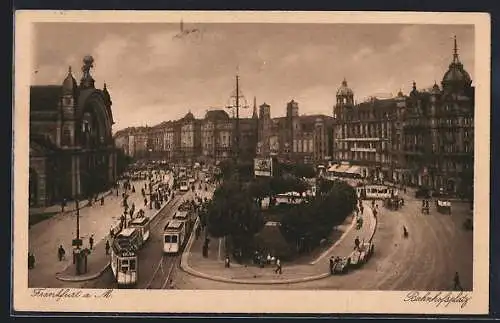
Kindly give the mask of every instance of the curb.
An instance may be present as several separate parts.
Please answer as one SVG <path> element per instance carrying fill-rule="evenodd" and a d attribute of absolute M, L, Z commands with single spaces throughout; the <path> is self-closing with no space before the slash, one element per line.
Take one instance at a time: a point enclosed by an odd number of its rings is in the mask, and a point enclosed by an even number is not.
<path fill-rule="evenodd" d="M 61 281 L 70 282 L 78 282 L 89 281 L 97 278 L 101 276 L 108 268 L 110 264 L 110 262 L 109 262 L 98 272 L 90 275 L 80 276 L 61 276 L 58 274 L 56 274 L 56 278 Z"/>
<path fill-rule="evenodd" d="M 265 285 L 288 284 L 307 282 L 326 278 L 332 275 L 329 273 L 324 273 L 319 275 L 293 279 L 279 280 L 241 280 L 231 279 L 223 277 L 217 276 L 212 276 L 195 270 L 189 266 L 188 262 L 188 258 L 190 250 L 194 240 L 194 234 L 191 234 L 187 244 L 181 257 L 180 268 L 185 272 L 194 276 L 215 281 L 229 283 L 242 284 Z M 198 217 L 193 228 L 193 233 L 199 224 L 199 219 Z"/>
<path fill-rule="evenodd" d="M 95 279 L 99 277 L 107 270 L 110 265 L 110 264 L 109 260 L 106 265 L 99 271 L 93 274 L 81 276 L 60 276 L 60 273 L 56 273 L 56 279 L 67 282 L 78 282 L 89 281 Z M 170 199 L 167 203 L 156 212 L 150 219 L 150 221 L 152 221 L 163 210 L 173 199 Z"/>
<path fill-rule="evenodd" d="M 323 253 L 317 258 L 313 261 L 308 264 L 310 265 L 314 265 L 320 261 L 327 255 L 330 253 L 332 249 L 333 249 L 344 240 L 347 234 L 355 227 L 356 223 L 356 216 L 353 216 L 353 219 L 351 224 L 349 227 L 334 244 Z"/>

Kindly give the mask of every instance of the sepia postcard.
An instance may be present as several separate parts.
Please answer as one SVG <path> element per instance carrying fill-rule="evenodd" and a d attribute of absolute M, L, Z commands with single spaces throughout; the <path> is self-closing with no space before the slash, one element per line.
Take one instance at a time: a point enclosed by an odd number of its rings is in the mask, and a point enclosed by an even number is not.
<path fill-rule="evenodd" d="M 12 308 L 13 312 L 156 313 L 487 314 L 489 306 L 490 105 L 490 16 L 482 13 L 171 11 L 16 11 L 14 32 L 13 191 Z"/>

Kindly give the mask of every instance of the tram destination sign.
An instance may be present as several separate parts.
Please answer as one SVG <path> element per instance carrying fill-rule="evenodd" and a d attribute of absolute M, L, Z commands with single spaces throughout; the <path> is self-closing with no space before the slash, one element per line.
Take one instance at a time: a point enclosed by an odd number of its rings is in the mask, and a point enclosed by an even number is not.
<path fill-rule="evenodd" d="M 83 245 L 83 243 L 82 239 L 73 239 L 72 242 L 72 246 L 78 247 Z"/>

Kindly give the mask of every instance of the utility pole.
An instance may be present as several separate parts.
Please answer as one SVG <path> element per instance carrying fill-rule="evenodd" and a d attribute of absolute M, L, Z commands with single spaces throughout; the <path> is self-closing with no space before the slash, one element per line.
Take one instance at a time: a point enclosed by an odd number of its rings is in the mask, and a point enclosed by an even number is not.
<path fill-rule="evenodd" d="M 245 103 L 242 107 L 241 105 L 241 101 L 247 102 L 241 92 L 239 83 L 240 79 L 238 73 L 235 78 L 236 82 L 235 94 L 231 96 L 231 99 L 234 99 L 234 104 L 229 105 L 227 108 L 230 109 L 234 109 L 236 118 L 235 123 L 235 138 L 233 150 L 233 160 L 235 168 L 236 176 L 239 181 L 237 166 L 239 162 L 240 154 L 240 131 L 239 108 L 249 108 Z"/>

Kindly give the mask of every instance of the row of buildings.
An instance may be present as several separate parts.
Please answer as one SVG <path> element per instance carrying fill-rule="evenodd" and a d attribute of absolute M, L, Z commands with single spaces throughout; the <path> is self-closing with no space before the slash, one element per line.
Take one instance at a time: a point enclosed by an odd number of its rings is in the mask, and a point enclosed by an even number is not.
<path fill-rule="evenodd" d="M 254 98 L 253 116 L 249 118 L 240 118 L 238 122 L 222 109 L 214 109 L 207 111 L 203 119 L 196 119 L 192 113 L 188 112 L 183 118 L 173 121 L 167 121 L 151 127 L 141 127 L 127 128 L 117 132 L 114 137 L 116 146 L 129 155 L 138 158 L 155 158 L 170 161 L 187 163 L 200 162 L 214 164 L 228 158 L 232 158 L 236 152 L 237 127 L 239 131 L 238 157 L 243 160 L 252 160 L 257 156 L 275 156 L 280 159 L 308 163 L 324 163 L 326 156 L 331 156 L 332 140 L 333 134 L 331 130 L 333 117 L 324 115 L 315 115 L 299 116 L 299 110 L 298 103 L 293 100 L 287 104 L 285 117 L 271 118 L 271 107 L 264 102 L 258 109 Z"/>
<path fill-rule="evenodd" d="M 419 90 L 414 81 L 411 93 L 404 94 L 400 91 L 395 97 L 382 99 L 373 98 L 361 103 L 355 103 L 354 92 L 344 79 L 337 91 L 332 115 L 299 115 L 299 104 L 293 100 L 287 103 L 285 117 L 271 117 L 271 108 L 266 102 L 258 107 L 254 99 L 253 114 L 251 118 L 240 118 L 239 123 L 240 142 L 238 146 L 241 159 L 251 159 L 256 156 L 274 156 L 282 160 L 305 163 L 329 165 L 330 170 L 340 173 L 345 172 L 357 174 L 361 177 L 385 179 L 408 184 L 429 186 L 467 194 L 472 193 L 474 154 L 474 89 L 470 76 L 459 59 L 457 44 L 455 39 L 452 60 L 439 85 L 435 83 L 431 88 Z M 235 150 L 236 120 L 221 109 L 215 109 L 207 112 L 203 119 L 196 119 L 191 112 L 179 120 L 164 122 L 153 127 L 127 128 L 114 134 L 116 145 L 131 156 L 157 158 L 180 162 L 191 162 L 198 161 L 212 163 L 231 157 Z"/>

